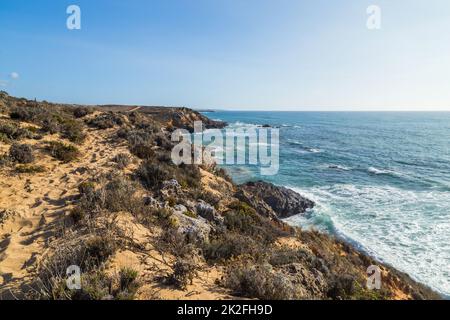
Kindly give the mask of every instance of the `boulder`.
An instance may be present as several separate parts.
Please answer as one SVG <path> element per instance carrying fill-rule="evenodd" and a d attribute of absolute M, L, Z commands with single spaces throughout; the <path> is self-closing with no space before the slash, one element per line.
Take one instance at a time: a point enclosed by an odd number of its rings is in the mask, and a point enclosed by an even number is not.
<path fill-rule="evenodd" d="M 246 202 L 257 210 L 258 213 L 269 218 L 285 218 L 299 214 L 305 213 L 309 209 L 314 207 L 314 202 L 291 190 L 286 188 L 273 185 L 273 184 L 261 181 L 249 182 L 239 186 L 239 190 L 235 196 L 240 200 Z"/>
<path fill-rule="evenodd" d="M 185 235 L 192 240 L 195 240 L 203 242 L 209 242 L 209 235 L 212 230 L 211 225 L 203 218 L 198 218 L 198 219 L 190 217 L 178 211 L 174 211 L 172 216 L 176 219 L 179 226 L 177 231 Z"/>

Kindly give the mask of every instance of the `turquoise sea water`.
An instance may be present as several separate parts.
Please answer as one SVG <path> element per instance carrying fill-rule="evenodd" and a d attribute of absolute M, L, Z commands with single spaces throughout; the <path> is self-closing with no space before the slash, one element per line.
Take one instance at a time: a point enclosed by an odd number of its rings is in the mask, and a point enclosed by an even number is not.
<path fill-rule="evenodd" d="M 207 114 L 210 118 L 228 121 L 231 128 L 253 127 L 257 125 L 269 124 L 280 129 L 280 170 L 276 176 L 259 176 L 259 170 L 251 166 L 227 166 L 236 182 L 260 179 L 291 188 L 315 201 L 318 206 L 305 216 L 295 216 L 286 220 L 290 223 L 307 227 L 314 227 L 343 237 L 379 259 L 407 273 L 417 280 L 428 285 L 446 296 L 450 297 L 450 113 L 344 113 L 322 112 L 216 112 Z"/>

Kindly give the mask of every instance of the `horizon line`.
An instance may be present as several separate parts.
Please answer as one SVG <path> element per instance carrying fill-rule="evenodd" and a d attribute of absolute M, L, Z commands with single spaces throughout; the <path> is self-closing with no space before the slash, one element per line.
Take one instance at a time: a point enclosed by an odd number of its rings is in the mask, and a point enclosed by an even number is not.
<path fill-rule="evenodd" d="M 240 108 L 236 109 L 208 107 L 193 107 L 184 105 L 154 104 L 140 104 L 100 103 L 88 103 L 70 102 L 50 101 L 41 98 L 39 102 L 47 102 L 59 104 L 63 104 L 85 106 L 95 107 L 96 106 L 112 106 L 110 105 L 119 106 L 130 107 L 134 106 L 139 107 L 155 107 L 178 108 L 188 108 L 200 112 L 244 112 L 369 112 L 425 112 L 450 112 L 450 106 L 446 107 L 444 110 L 434 107 L 428 110 L 420 108 L 418 109 L 409 110 L 395 109 L 399 107 L 386 108 L 378 109 L 364 110 L 363 107 L 358 107 L 362 109 L 344 109 L 349 107 L 335 106 L 329 107 L 315 106 L 320 110 L 314 110 L 312 106 L 306 107 L 295 107 L 298 109 L 286 108 L 278 108 L 268 107 L 271 109 L 266 109 Z M 4 92 L 10 96 L 18 98 L 22 98 L 39 101 L 36 97 L 32 98 L 20 97 L 11 95 L 5 90 L 0 90 L 0 92 Z"/>

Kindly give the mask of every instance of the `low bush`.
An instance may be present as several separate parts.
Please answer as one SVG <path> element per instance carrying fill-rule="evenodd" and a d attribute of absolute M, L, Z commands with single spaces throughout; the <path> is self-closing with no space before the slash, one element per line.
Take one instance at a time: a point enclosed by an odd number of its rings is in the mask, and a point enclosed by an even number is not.
<path fill-rule="evenodd" d="M 52 157 L 53 157 L 63 162 L 67 163 L 75 160 L 79 157 L 80 153 L 77 147 L 71 145 L 56 141 L 52 141 L 47 143 L 47 149 Z"/>
<path fill-rule="evenodd" d="M 136 174 L 142 183 L 146 188 L 155 190 L 161 187 L 163 182 L 169 180 L 173 177 L 171 168 L 169 166 L 153 161 L 148 160 L 148 161 L 143 162 L 137 170 Z"/>
<path fill-rule="evenodd" d="M 193 285 L 193 279 L 198 275 L 199 267 L 194 258 L 188 257 L 184 258 L 178 258 L 172 267 L 172 273 L 168 276 L 166 280 L 166 284 L 173 285 L 181 290 L 185 290 L 189 284 Z"/>
<path fill-rule="evenodd" d="M 144 210 L 144 200 L 136 195 L 137 190 L 137 186 L 132 182 L 123 177 L 118 176 L 120 177 L 116 177 L 105 186 L 104 189 L 99 191 L 103 193 L 104 203 L 104 208 L 112 212 L 126 211 L 134 214 L 138 214 Z"/>
<path fill-rule="evenodd" d="M 164 252 L 169 253 L 178 258 L 184 258 L 192 256 L 197 254 L 198 250 L 196 243 L 192 243 L 190 238 L 179 232 L 176 228 L 172 228 L 165 226 L 162 233 L 157 239 L 156 246 L 160 252 Z"/>
<path fill-rule="evenodd" d="M 119 273 L 119 285 L 118 289 L 114 293 L 115 299 L 124 300 L 133 300 L 138 289 L 139 289 L 140 285 L 138 278 L 139 272 L 131 268 L 122 268 Z"/>
<path fill-rule="evenodd" d="M 9 165 L 11 161 L 10 157 L 6 154 L 0 154 L 0 169 L 3 166 Z"/>
<path fill-rule="evenodd" d="M 233 231 L 250 236 L 265 243 L 271 243 L 278 237 L 287 235 L 288 234 L 276 224 L 268 219 L 257 214 L 256 211 L 244 202 L 236 201 L 229 206 L 231 210 L 225 214 L 225 224 L 227 228 Z"/>
<path fill-rule="evenodd" d="M 107 229 L 96 230 L 97 233 L 87 237 L 80 238 L 75 234 L 70 234 L 59 240 L 60 245 L 56 246 L 54 253 L 50 256 L 44 259 L 39 271 L 39 279 L 41 298 L 54 300 L 69 299 L 103 299 L 109 292 L 110 282 L 102 271 L 102 268 L 107 259 L 117 250 L 117 243 L 111 231 Z M 73 265 L 78 266 L 82 271 L 82 290 L 73 291 L 68 289 L 66 283 L 66 272 L 68 267 Z"/>
<path fill-rule="evenodd" d="M 224 233 L 212 238 L 209 242 L 203 244 L 202 247 L 203 255 L 208 262 L 223 262 L 241 256 L 246 255 L 250 258 L 257 260 L 261 259 L 263 256 L 266 248 L 257 243 L 253 238 L 232 232 L 224 232 Z"/>
<path fill-rule="evenodd" d="M 314 259 L 318 259 L 315 256 L 303 249 L 295 249 L 287 247 L 283 247 L 281 248 L 277 248 L 271 251 L 269 257 L 269 263 L 273 266 L 282 266 L 287 265 L 293 263 L 297 263 L 301 261 L 305 261 L 314 266 Z"/>
<path fill-rule="evenodd" d="M 78 189 L 81 195 L 92 194 L 95 192 L 95 183 L 91 181 L 84 181 L 78 185 Z"/>
<path fill-rule="evenodd" d="M 116 163 L 118 168 L 121 169 L 127 168 L 130 163 L 131 163 L 131 159 L 129 155 L 124 153 L 119 153 L 121 154 L 118 154 L 111 160 Z"/>
<path fill-rule="evenodd" d="M 15 167 L 15 171 L 18 173 L 27 174 L 42 173 L 46 171 L 45 167 L 38 165 L 18 165 Z"/>
<path fill-rule="evenodd" d="M 328 297 L 334 300 L 343 300 L 350 299 L 356 292 L 356 278 L 350 275 L 343 274 L 341 275 L 335 275 L 333 280 L 331 282 L 330 287 L 327 293 Z"/>
<path fill-rule="evenodd" d="M 22 164 L 28 164 L 33 162 L 34 158 L 33 151 L 30 145 L 24 144 L 13 144 L 10 149 L 9 154 L 9 155 L 12 160 Z"/>
<path fill-rule="evenodd" d="M 10 115 L 11 119 L 12 119 L 29 122 L 35 122 L 48 117 L 49 112 L 44 108 L 40 106 L 36 103 L 29 102 L 27 105 L 18 107 L 14 107 L 10 113 Z"/>
<path fill-rule="evenodd" d="M 78 188 L 81 196 L 75 208 L 71 211 L 70 215 L 77 224 L 86 218 L 94 216 L 105 210 L 113 213 L 122 211 L 131 213 L 137 216 L 141 215 L 145 210 L 144 199 L 136 195 L 136 184 L 121 176 L 109 177 L 110 181 L 97 189 L 94 183 L 89 181 L 81 183 Z"/>
<path fill-rule="evenodd" d="M 9 140 L 13 140 L 14 141 L 24 139 L 30 139 L 34 137 L 34 133 L 29 130 L 24 128 L 22 128 L 14 124 L 5 123 L 1 123 L 0 126 L 0 136 L 4 138 L 0 139 L 6 142 Z"/>
<path fill-rule="evenodd" d="M 84 141 L 86 137 L 82 124 L 75 120 L 69 119 L 64 119 L 61 124 L 60 132 L 62 137 L 74 143 L 80 143 Z"/>
<path fill-rule="evenodd" d="M 78 107 L 73 110 L 73 114 L 75 118 L 82 118 L 92 113 L 93 112 L 90 108 L 86 107 Z"/>
<path fill-rule="evenodd" d="M 92 119 L 87 122 L 89 126 L 99 129 L 105 130 L 104 129 L 112 128 L 117 125 L 122 126 L 124 123 L 123 117 L 115 113 L 111 112 L 99 115 Z"/>
<path fill-rule="evenodd" d="M 49 118 L 43 120 L 42 123 L 42 131 L 46 132 L 50 134 L 54 134 L 58 133 L 61 129 L 61 127 L 60 123 L 57 119 L 53 117 L 49 117 Z"/>
<path fill-rule="evenodd" d="M 224 281 L 224 285 L 232 290 L 237 295 L 245 297 L 262 299 L 263 300 L 291 300 L 301 298 L 301 295 L 298 289 L 288 276 L 280 272 L 274 271 L 270 265 L 266 264 L 243 263 L 229 267 L 226 273 Z"/>

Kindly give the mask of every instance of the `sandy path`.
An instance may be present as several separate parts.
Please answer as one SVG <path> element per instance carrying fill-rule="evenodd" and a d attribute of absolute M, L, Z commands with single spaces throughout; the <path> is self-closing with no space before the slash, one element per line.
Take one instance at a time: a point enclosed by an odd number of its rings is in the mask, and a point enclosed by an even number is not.
<path fill-rule="evenodd" d="M 114 145 L 106 142 L 108 138 L 108 131 L 90 131 L 85 143 L 80 147 L 81 155 L 80 159 L 71 163 L 63 164 L 43 154 L 39 154 L 36 164 L 44 165 L 48 170 L 44 173 L 24 175 L 11 177 L 8 172 L 0 171 L 0 211 L 7 210 L 13 216 L 0 225 L 0 298 L 12 298 L 10 292 L 20 288 L 24 290 L 31 280 L 40 257 L 46 252 L 49 243 L 63 226 L 64 217 L 70 209 L 72 201 L 78 192 L 78 185 L 85 180 L 111 168 L 110 159 L 116 154 L 126 150 L 126 146 Z M 43 143 L 31 140 L 23 142 L 39 145 Z"/>

